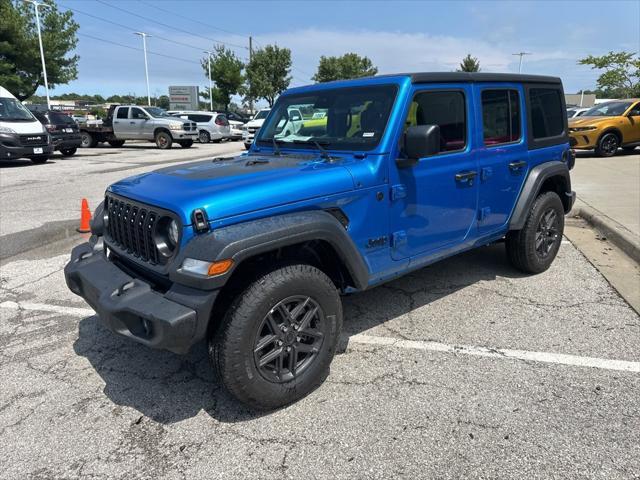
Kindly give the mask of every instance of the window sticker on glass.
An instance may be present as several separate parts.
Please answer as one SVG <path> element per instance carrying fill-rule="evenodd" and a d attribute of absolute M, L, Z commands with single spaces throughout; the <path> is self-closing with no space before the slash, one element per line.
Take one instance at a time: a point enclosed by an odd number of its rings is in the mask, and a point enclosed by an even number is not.
<path fill-rule="evenodd" d="M 375 132 L 363 132 L 362 136 L 365 137 L 373 137 L 375 136 Z"/>

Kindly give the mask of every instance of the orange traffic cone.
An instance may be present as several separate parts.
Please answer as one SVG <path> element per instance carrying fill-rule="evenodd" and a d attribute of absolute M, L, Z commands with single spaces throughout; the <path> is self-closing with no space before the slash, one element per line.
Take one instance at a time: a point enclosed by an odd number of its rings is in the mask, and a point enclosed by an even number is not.
<path fill-rule="evenodd" d="M 91 212 L 89 208 L 88 202 L 86 198 L 83 198 L 81 204 L 81 210 L 80 225 L 77 231 L 80 233 L 89 233 L 91 230 L 90 226 L 91 216 Z"/>

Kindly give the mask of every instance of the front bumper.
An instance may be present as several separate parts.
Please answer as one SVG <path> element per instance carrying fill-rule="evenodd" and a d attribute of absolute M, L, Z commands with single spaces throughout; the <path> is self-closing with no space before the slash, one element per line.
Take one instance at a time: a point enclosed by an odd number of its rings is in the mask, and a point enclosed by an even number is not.
<path fill-rule="evenodd" d="M 197 140 L 198 136 L 198 131 L 172 130 L 170 130 L 172 136 L 174 140 L 180 139 L 184 140 L 189 139 L 193 140 Z"/>
<path fill-rule="evenodd" d="M 53 152 L 53 147 L 51 144 L 35 145 L 22 145 L 19 136 L 14 134 L 0 134 L 0 159 L 6 159 L 29 158 L 34 156 L 49 155 Z"/>
<path fill-rule="evenodd" d="M 180 354 L 187 353 L 190 347 L 205 336 L 213 304 L 218 294 L 218 290 L 204 291 L 175 284 L 164 293 L 153 289 L 149 283 L 128 274 L 107 258 L 104 252 L 103 243 L 99 240 L 93 244 L 85 243 L 73 249 L 70 261 L 64 269 L 66 283 L 72 292 L 84 298 L 87 302 L 98 314 L 103 324 L 112 331 L 153 348 L 165 349 Z"/>
<path fill-rule="evenodd" d="M 600 131 L 596 130 L 589 130 L 587 131 L 570 132 L 569 136 L 570 138 L 570 144 L 571 148 L 578 149 L 594 149 L 596 146 Z"/>

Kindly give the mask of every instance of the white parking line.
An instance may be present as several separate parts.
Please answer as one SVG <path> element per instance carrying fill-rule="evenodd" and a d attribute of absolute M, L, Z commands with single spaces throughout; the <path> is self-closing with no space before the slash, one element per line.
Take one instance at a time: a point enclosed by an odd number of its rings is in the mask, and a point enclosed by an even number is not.
<path fill-rule="evenodd" d="M 40 303 L 20 302 L 6 301 L 1 303 L 0 304 L 0 308 L 12 309 L 15 310 L 24 310 L 46 312 L 58 313 L 66 315 L 79 316 L 90 316 L 95 314 L 94 310 L 86 308 L 68 307 Z"/>
<path fill-rule="evenodd" d="M 389 337 L 380 337 L 361 334 L 355 334 L 348 339 L 352 343 L 418 350 L 487 357 L 511 360 L 518 360 L 558 364 L 572 366 L 596 368 L 610 370 L 626 371 L 640 373 L 640 362 L 607 359 L 546 352 L 541 352 L 481 347 L 477 346 L 453 345 L 430 341 L 417 341 L 397 339 Z"/>
<path fill-rule="evenodd" d="M 430 341 L 417 341 L 367 335 L 363 334 L 356 334 L 348 338 L 349 343 L 438 352 L 462 355 L 480 356 L 506 360 L 516 360 L 558 364 L 563 365 L 640 373 L 640 362 L 598 358 L 548 352 L 541 352 L 483 347 L 479 346 L 454 345 Z M 0 308 L 57 313 L 67 315 L 84 317 L 94 315 L 93 309 L 69 307 L 39 303 L 4 301 L 0 304 Z"/>

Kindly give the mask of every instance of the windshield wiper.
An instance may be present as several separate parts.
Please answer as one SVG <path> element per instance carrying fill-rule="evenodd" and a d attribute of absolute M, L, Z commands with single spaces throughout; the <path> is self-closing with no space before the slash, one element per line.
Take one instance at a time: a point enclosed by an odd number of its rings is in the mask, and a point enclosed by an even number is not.
<path fill-rule="evenodd" d="M 326 149 L 322 147 L 322 144 L 329 145 L 329 142 L 323 142 L 321 143 L 313 139 L 308 140 L 293 140 L 293 143 L 300 144 L 306 144 L 311 145 L 311 144 L 315 145 L 320 152 L 320 157 L 328 161 L 332 161 L 332 158 L 329 153 Z"/>

